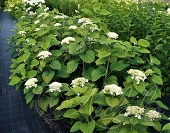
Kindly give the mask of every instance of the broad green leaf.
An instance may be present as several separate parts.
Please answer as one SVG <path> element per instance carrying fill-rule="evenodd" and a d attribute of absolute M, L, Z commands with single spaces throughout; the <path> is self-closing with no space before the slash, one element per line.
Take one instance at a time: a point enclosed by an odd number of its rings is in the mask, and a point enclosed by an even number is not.
<path fill-rule="evenodd" d="M 25 69 L 25 64 L 20 64 L 16 69 L 17 73 L 21 73 L 20 72 L 24 67 Z"/>
<path fill-rule="evenodd" d="M 52 79 L 54 76 L 55 72 L 53 71 L 45 71 L 42 73 L 42 77 L 44 81 L 44 82 L 48 84 Z"/>
<path fill-rule="evenodd" d="M 156 104 L 160 107 L 164 109 L 169 110 L 169 108 L 164 104 L 160 101 L 155 101 Z"/>
<path fill-rule="evenodd" d="M 98 104 L 99 105 L 103 105 L 103 106 L 107 105 L 105 98 L 105 97 L 104 93 L 96 93 L 93 98 L 93 102 Z"/>
<path fill-rule="evenodd" d="M 20 77 L 18 77 L 16 76 L 12 78 L 9 84 L 10 85 L 12 86 L 20 82 L 21 81 Z"/>
<path fill-rule="evenodd" d="M 81 9 L 81 11 L 87 15 L 90 15 L 92 12 L 88 9 Z"/>
<path fill-rule="evenodd" d="M 77 86 L 71 89 L 77 94 L 80 93 L 84 93 L 87 89 L 89 87 L 84 86 L 86 87 L 81 87 Z"/>
<path fill-rule="evenodd" d="M 38 65 L 39 63 L 40 62 L 36 59 L 33 59 L 31 62 L 30 68 L 31 67 L 33 67 Z"/>
<path fill-rule="evenodd" d="M 139 48 L 137 52 L 142 53 L 150 53 L 150 51 L 144 48 Z"/>
<path fill-rule="evenodd" d="M 62 55 L 62 52 L 59 50 L 52 50 L 51 52 L 52 56 L 58 57 Z"/>
<path fill-rule="evenodd" d="M 57 60 L 54 61 L 50 63 L 52 64 L 49 64 L 50 67 L 57 70 L 61 70 L 61 65 L 59 61 Z"/>
<path fill-rule="evenodd" d="M 115 63 L 112 63 L 110 66 L 110 68 L 113 72 L 113 70 L 118 71 L 120 71 L 124 69 L 130 65 L 128 64 L 127 64 L 122 60 L 119 61 Z"/>
<path fill-rule="evenodd" d="M 46 61 L 45 60 L 41 60 L 40 63 L 40 67 L 43 68 L 46 66 Z"/>
<path fill-rule="evenodd" d="M 137 42 L 136 38 L 135 37 L 131 37 L 130 40 L 130 42 L 136 44 Z"/>
<path fill-rule="evenodd" d="M 93 132 L 95 128 L 95 124 L 92 120 L 91 122 L 87 124 L 88 123 L 85 123 L 80 126 L 80 130 L 84 133 L 93 133 Z"/>
<path fill-rule="evenodd" d="M 103 15 L 107 15 L 111 14 L 108 10 L 104 9 L 103 9 L 99 11 L 99 14 Z"/>
<path fill-rule="evenodd" d="M 158 84 L 163 85 L 163 82 L 161 77 L 154 74 L 151 75 L 151 79 L 154 83 Z"/>
<path fill-rule="evenodd" d="M 117 115 L 117 116 L 112 119 L 112 122 L 115 123 L 120 123 L 124 121 L 125 121 L 124 116 Z"/>
<path fill-rule="evenodd" d="M 165 130 L 170 130 L 170 123 L 167 123 L 167 124 L 163 126 L 162 130 L 164 131 Z"/>
<path fill-rule="evenodd" d="M 61 110 L 62 109 L 71 107 L 73 104 L 73 100 L 66 100 L 62 102 L 61 105 L 56 108 L 57 110 Z"/>
<path fill-rule="evenodd" d="M 139 123 L 139 122 L 138 118 L 134 117 L 131 117 L 129 121 L 133 126 Z"/>
<path fill-rule="evenodd" d="M 144 47 L 148 47 L 150 44 L 151 43 L 144 39 L 139 39 L 138 41 L 138 45 Z"/>
<path fill-rule="evenodd" d="M 134 82 L 134 86 L 136 90 L 142 94 L 144 92 L 145 88 L 145 84 L 141 81 L 140 84 L 136 84 L 136 82 Z"/>
<path fill-rule="evenodd" d="M 99 38 L 99 33 L 93 32 L 91 32 L 88 36 L 91 38 Z"/>
<path fill-rule="evenodd" d="M 100 7 L 100 3 L 97 3 L 93 4 L 93 10 L 95 11 L 100 10 L 101 6 Z"/>
<path fill-rule="evenodd" d="M 32 90 L 34 94 L 41 94 L 43 90 L 43 87 L 41 86 L 37 86 L 36 88 L 32 88 L 34 89 Z"/>
<path fill-rule="evenodd" d="M 127 53 L 125 52 L 118 52 L 114 54 L 116 56 L 120 58 L 124 58 L 127 57 Z"/>
<path fill-rule="evenodd" d="M 100 77 L 105 75 L 106 73 L 106 68 L 103 66 L 99 66 L 97 69 L 93 70 L 91 74 L 92 80 L 93 81 L 97 81 Z"/>
<path fill-rule="evenodd" d="M 137 63 L 142 64 L 146 62 L 140 57 L 135 57 L 134 61 L 135 59 Z"/>
<path fill-rule="evenodd" d="M 88 67 L 90 68 L 87 68 L 83 71 L 82 76 L 87 79 L 92 80 L 91 74 L 94 69 L 93 67 Z"/>
<path fill-rule="evenodd" d="M 45 50 L 47 50 L 49 48 L 51 40 L 50 41 L 46 41 L 41 43 L 41 47 Z"/>
<path fill-rule="evenodd" d="M 92 63 L 93 62 L 95 57 L 95 53 L 91 50 L 90 50 L 86 51 L 86 52 L 79 55 L 82 60 L 87 63 Z"/>
<path fill-rule="evenodd" d="M 160 61 L 156 58 L 150 55 L 150 61 L 155 64 L 158 65 L 160 65 Z"/>
<path fill-rule="evenodd" d="M 153 121 L 140 121 L 139 125 L 140 123 L 140 125 L 149 126 L 154 126 L 155 125 Z"/>
<path fill-rule="evenodd" d="M 27 105 L 32 99 L 34 95 L 35 94 L 30 91 L 28 91 L 25 96 L 26 101 Z"/>
<path fill-rule="evenodd" d="M 70 132 L 75 132 L 81 129 L 80 128 L 80 127 L 83 123 L 80 121 L 75 122 L 77 123 L 73 123 L 75 124 L 71 127 Z"/>
<path fill-rule="evenodd" d="M 49 102 L 49 98 L 47 97 L 44 97 L 40 98 L 38 102 L 38 106 L 45 111 L 47 111 L 47 109 Z"/>
<path fill-rule="evenodd" d="M 75 43 L 70 43 L 68 47 L 69 47 L 69 52 L 68 50 L 69 54 L 73 54 L 73 55 L 82 53 L 83 52 L 85 51 L 83 50 L 84 48 L 83 49 L 84 45 L 83 44 Z"/>
<path fill-rule="evenodd" d="M 35 70 L 31 70 L 27 72 L 26 77 L 28 78 L 32 78 L 36 76 L 37 75 L 37 71 Z"/>
<path fill-rule="evenodd" d="M 101 50 L 97 50 L 98 54 L 99 59 L 100 58 L 107 57 L 112 54 L 108 51 L 103 50 L 105 49 L 99 49 Z"/>
<path fill-rule="evenodd" d="M 67 74 L 70 74 L 76 70 L 78 66 L 78 62 L 74 60 L 70 61 L 67 63 Z"/>
<path fill-rule="evenodd" d="M 78 112 L 84 116 L 85 115 L 86 116 L 90 116 L 93 111 L 94 111 L 94 107 L 91 105 L 91 101 L 89 101 L 85 103 L 78 111 Z"/>
<path fill-rule="evenodd" d="M 75 109 L 70 109 L 66 111 L 63 116 L 67 118 L 73 118 L 71 119 L 79 117 L 79 114 L 77 110 Z"/>
<path fill-rule="evenodd" d="M 26 60 L 30 57 L 31 53 L 28 51 L 26 51 L 23 55 L 18 58 L 17 57 L 17 62 L 22 62 Z"/>
<path fill-rule="evenodd" d="M 118 85 L 117 81 L 117 77 L 115 76 L 109 76 L 111 77 L 107 77 L 104 82 L 104 86 L 105 85 L 115 84 Z"/>
<path fill-rule="evenodd" d="M 117 98 L 107 97 L 106 96 L 106 101 L 109 106 L 114 107 L 118 105 L 119 104 L 119 100 Z"/>
<path fill-rule="evenodd" d="M 67 78 L 69 77 L 69 74 L 67 74 L 67 67 L 65 65 L 61 65 L 61 70 L 59 70 L 57 71 L 57 75 L 58 77 Z"/>
<path fill-rule="evenodd" d="M 125 128 L 121 128 L 120 132 L 118 133 L 131 133 L 130 129 Z"/>
<path fill-rule="evenodd" d="M 105 64 L 108 59 L 107 57 L 105 58 L 98 58 L 95 63 L 97 64 L 95 65 L 98 65 Z"/>

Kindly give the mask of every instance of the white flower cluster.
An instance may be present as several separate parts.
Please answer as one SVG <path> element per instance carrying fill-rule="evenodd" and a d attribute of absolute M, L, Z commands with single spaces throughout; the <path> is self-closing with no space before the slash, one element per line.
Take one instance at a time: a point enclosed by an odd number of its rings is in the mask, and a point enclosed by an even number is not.
<path fill-rule="evenodd" d="M 77 29 L 77 26 L 76 25 L 72 25 L 68 28 L 71 29 Z"/>
<path fill-rule="evenodd" d="M 39 81 L 35 78 L 30 78 L 32 79 L 28 79 L 25 84 L 26 88 L 26 89 L 34 87 L 36 88 L 37 86 L 36 82 Z"/>
<path fill-rule="evenodd" d="M 71 37 L 68 37 L 64 38 L 61 42 L 61 44 L 65 44 L 63 43 L 69 44 L 71 40 L 72 41 L 75 41 L 75 38 Z"/>
<path fill-rule="evenodd" d="M 25 36 L 26 32 L 24 31 L 19 31 L 18 34 L 22 35 L 20 36 Z"/>
<path fill-rule="evenodd" d="M 36 12 L 30 11 L 29 14 L 31 16 L 33 16 L 37 14 Z"/>
<path fill-rule="evenodd" d="M 110 39 L 111 38 L 117 39 L 119 35 L 117 33 L 113 32 L 108 32 L 107 35 Z"/>
<path fill-rule="evenodd" d="M 23 2 L 27 4 L 31 5 L 35 6 L 33 5 L 38 5 L 40 3 L 45 3 L 45 0 L 23 0 Z"/>
<path fill-rule="evenodd" d="M 108 85 L 104 86 L 104 89 L 102 90 L 105 94 L 108 90 L 112 96 L 115 92 L 116 95 L 120 95 L 123 94 L 122 88 L 114 84 L 110 84 L 112 85 Z"/>
<path fill-rule="evenodd" d="M 42 24 L 39 26 L 43 28 L 47 27 L 47 24 Z"/>
<path fill-rule="evenodd" d="M 50 84 L 49 87 L 49 91 L 52 92 L 56 91 L 61 92 L 61 89 L 60 89 L 62 86 L 62 84 L 58 82 L 54 82 Z"/>
<path fill-rule="evenodd" d="M 37 20 L 33 23 L 36 24 L 41 23 L 39 22 L 41 21 Z"/>
<path fill-rule="evenodd" d="M 135 117 L 138 117 L 136 118 L 141 119 L 141 115 L 143 114 L 145 109 L 143 108 L 141 108 L 137 106 L 128 106 L 126 110 L 126 114 L 125 112 L 124 116 L 135 115 Z"/>
<path fill-rule="evenodd" d="M 96 24 L 92 24 L 90 28 L 92 32 L 96 30 L 99 30 L 98 26 Z"/>
<path fill-rule="evenodd" d="M 88 18 L 80 18 L 78 21 L 78 23 L 91 24 L 92 24 L 92 21 Z"/>
<path fill-rule="evenodd" d="M 170 14 L 170 8 L 167 9 L 167 14 Z"/>
<path fill-rule="evenodd" d="M 44 19 L 50 15 L 47 13 L 40 13 L 42 14 L 38 15 L 38 17 L 43 17 Z"/>
<path fill-rule="evenodd" d="M 65 15 L 57 15 L 53 17 L 55 18 L 53 19 L 63 19 L 69 17 Z"/>
<path fill-rule="evenodd" d="M 54 26 L 55 27 L 61 26 L 61 24 L 59 23 L 55 23 Z"/>
<path fill-rule="evenodd" d="M 89 82 L 88 81 L 88 79 L 86 79 L 83 77 L 79 77 L 73 80 L 72 81 L 71 85 L 73 86 L 71 87 L 81 86 L 79 87 L 84 87 L 85 83 Z"/>
<path fill-rule="evenodd" d="M 137 81 L 136 84 L 139 84 L 140 80 L 144 81 L 147 77 L 146 77 L 145 73 L 142 72 L 142 71 L 134 69 L 129 69 L 131 70 L 127 71 L 129 75 L 130 74 L 133 76 L 131 78 L 136 80 Z"/>
<path fill-rule="evenodd" d="M 161 117 L 160 113 L 154 110 L 151 110 L 147 112 L 146 115 L 147 117 L 151 118 L 151 122 L 152 121 L 156 118 L 161 118 Z"/>
<path fill-rule="evenodd" d="M 41 52 L 36 56 L 40 58 L 38 59 L 45 59 L 51 55 L 53 55 L 49 52 L 47 51 L 43 51 Z"/>

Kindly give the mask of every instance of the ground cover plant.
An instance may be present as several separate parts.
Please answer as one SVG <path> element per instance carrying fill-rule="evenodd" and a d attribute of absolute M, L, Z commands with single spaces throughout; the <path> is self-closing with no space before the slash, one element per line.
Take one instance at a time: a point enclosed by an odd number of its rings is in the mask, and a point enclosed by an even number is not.
<path fill-rule="evenodd" d="M 36 103 L 37 111 L 42 115 L 54 120 L 62 120 L 67 122 L 72 126 L 70 132 L 80 131 L 84 133 L 102 132 L 115 133 L 122 133 L 131 132 L 135 133 L 146 132 L 150 132 L 149 127 L 153 127 L 157 132 L 168 132 L 170 124 L 162 125 L 161 120 L 168 120 L 168 116 L 162 113 L 162 109 L 169 109 L 159 100 L 162 96 L 162 88 L 167 82 L 162 72 L 168 72 L 166 66 L 168 61 L 162 66 L 166 68 L 159 67 L 164 63 L 164 54 L 166 49 L 167 57 L 169 60 L 168 41 L 163 41 L 169 38 L 168 24 L 169 16 L 168 5 L 153 3 L 114 1 L 103 1 L 94 3 L 91 9 L 85 8 L 79 9 L 78 14 L 68 16 L 55 9 L 51 10 L 40 1 L 37 3 L 30 3 L 25 1 L 26 5 L 22 3 L 23 9 L 22 16 L 18 17 L 16 34 L 11 39 L 11 47 L 13 52 L 12 60 L 10 81 L 9 85 L 15 85 L 17 89 L 22 89 L 27 103 L 32 107 Z M 156 50 L 164 53 L 159 57 L 156 56 Z M 143 19 L 149 20 L 153 23 L 146 23 Z M 162 21 L 161 25 L 157 25 L 157 20 Z M 155 38 L 159 40 L 154 43 Z M 50 111 L 51 116 L 47 115 Z M 150 24 L 154 24 L 150 28 Z"/>

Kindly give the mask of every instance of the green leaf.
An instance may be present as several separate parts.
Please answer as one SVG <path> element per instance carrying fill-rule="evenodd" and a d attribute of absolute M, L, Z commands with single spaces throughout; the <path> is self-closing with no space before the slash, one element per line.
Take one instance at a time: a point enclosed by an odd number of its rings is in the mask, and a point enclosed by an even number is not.
<path fill-rule="evenodd" d="M 45 111 L 47 111 L 47 109 L 49 102 L 49 98 L 47 97 L 44 97 L 40 98 L 38 102 L 38 106 Z"/>
<path fill-rule="evenodd" d="M 138 45 L 144 47 L 148 47 L 150 44 L 151 43 L 144 39 L 139 39 L 138 41 Z"/>
<path fill-rule="evenodd" d="M 17 57 L 17 62 L 22 62 L 26 60 L 30 57 L 31 53 L 27 50 L 28 51 L 24 51 L 26 52 L 21 56 L 18 58 Z"/>
<path fill-rule="evenodd" d="M 68 53 L 71 54 L 78 54 L 82 53 L 84 45 L 83 44 L 75 43 L 70 43 L 68 47 L 69 47 L 69 49 Z"/>
<path fill-rule="evenodd" d="M 93 81 L 97 81 L 100 77 L 105 75 L 106 73 L 106 68 L 103 66 L 99 66 L 97 69 L 93 70 L 91 74 L 92 80 Z"/>
<path fill-rule="evenodd" d="M 144 64 L 146 62 L 140 57 L 135 57 L 134 61 L 135 59 L 136 61 L 136 62 L 140 64 Z"/>
<path fill-rule="evenodd" d="M 165 130 L 170 130 L 170 123 L 167 123 L 167 124 L 163 126 L 162 130 L 164 131 Z"/>
<path fill-rule="evenodd" d="M 48 84 L 52 79 L 54 76 L 55 72 L 53 71 L 45 71 L 42 73 L 42 77 L 44 81 L 44 82 Z"/>
<path fill-rule="evenodd" d="M 93 62 L 95 57 L 95 53 L 91 50 L 89 50 L 84 53 L 79 55 L 82 60 L 87 63 L 92 63 Z"/>
<path fill-rule="evenodd" d="M 93 32 L 91 32 L 88 36 L 91 38 L 99 38 L 99 33 Z"/>
<path fill-rule="evenodd" d="M 35 94 L 30 91 L 28 91 L 25 96 L 26 101 L 27 105 L 32 99 L 34 95 Z"/>
<path fill-rule="evenodd" d="M 104 93 L 96 93 L 93 98 L 93 102 L 98 104 L 99 105 L 103 105 L 103 106 L 107 105 L 105 98 L 105 97 Z"/>
<path fill-rule="evenodd" d="M 101 6 L 100 7 L 100 3 L 97 3 L 93 4 L 93 10 L 95 11 L 100 10 Z"/>
<path fill-rule="evenodd" d="M 150 121 L 140 121 L 139 125 L 140 123 L 140 125 L 149 126 L 155 126 L 154 122 Z"/>
<path fill-rule="evenodd" d="M 120 58 L 124 58 L 127 57 L 127 53 L 125 52 L 118 52 L 114 54 L 116 56 Z"/>
<path fill-rule="evenodd" d="M 142 94 L 144 92 L 145 88 L 145 83 L 144 82 L 140 82 L 140 84 L 136 84 L 136 82 L 134 82 L 134 86 L 136 90 Z"/>
<path fill-rule="evenodd" d="M 77 110 L 75 109 L 70 109 L 66 111 L 63 116 L 67 118 L 69 118 L 73 119 L 79 117 L 79 114 Z"/>
<path fill-rule="evenodd" d="M 87 90 L 88 87 L 81 87 L 77 86 L 71 89 L 72 90 L 76 93 L 74 94 L 83 93 Z"/>
<path fill-rule="evenodd" d="M 80 130 L 80 126 L 84 124 L 80 121 L 75 122 L 77 123 L 73 123 L 75 124 L 71 127 L 70 132 L 75 132 L 79 130 Z"/>
<path fill-rule="evenodd" d="M 41 60 L 40 63 L 40 67 L 43 68 L 46 66 L 46 61 L 45 60 Z"/>
<path fill-rule="evenodd" d="M 110 68 L 113 72 L 113 70 L 118 71 L 120 71 L 124 69 L 130 65 L 128 64 L 127 64 L 122 60 L 119 61 L 115 63 L 112 63 L 110 66 Z"/>
<path fill-rule="evenodd" d="M 79 109 L 78 112 L 83 115 L 90 116 L 91 114 L 94 110 L 93 106 L 92 106 L 90 101 L 87 102 L 82 106 L 83 107 Z"/>
<path fill-rule="evenodd" d="M 139 48 L 137 52 L 142 53 L 150 53 L 150 51 L 144 48 Z"/>
<path fill-rule="evenodd" d="M 12 86 L 20 82 L 22 80 L 18 77 L 16 76 L 12 78 L 9 84 L 10 85 Z"/>
<path fill-rule="evenodd" d="M 32 78 L 36 76 L 37 75 L 37 71 L 35 70 L 31 70 L 27 72 L 26 77 L 28 78 Z"/>
<path fill-rule="evenodd" d="M 49 48 L 51 40 L 52 39 L 47 37 L 47 39 L 46 37 L 47 41 L 41 43 L 41 47 L 45 50 L 47 50 Z"/>
<path fill-rule="evenodd" d="M 160 107 L 164 109 L 169 110 L 169 108 L 164 104 L 160 101 L 155 101 L 156 104 Z"/>
<path fill-rule="evenodd" d="M 70 61 L 67 63 L 67 74 L 70 74 L 76 70 L 78 66 L 78 62 L 74 60 Z"/>
<path fill-rule="evenodd" d="M 99 11 L 99 14 L 103 15 L 107 15 L 111 14 L 108 10 L 104 9 L 103 9 Z"/>
<path fill-rule="evenodd" d="M 58 57 L 62 55 L 62 52 L 59 50 L 52 50 L 51 52 L 52 56 Z"/>
<path fill-rule="evenodd" d="M 114 107 L 118 105 L 119 104 L 119 100 L 117 98 L 107 97 L 106 96 L 106 101 L 109 106 Z"/>
<path fill-rule="evenodd" d="M 98 58 L 95 63 L 97 64 L 95 65 L 98 65 L 105 64 L 108 59 L 107 57 L 105 58 Z"/>
<path fill-rule="evenodd" d="M 160 65 L 160 61 L 156 58 L 150 55 L 150 61 L 155 64 L 158 65 Z"/>
<path fill-rule="evenodd" d="M 88 123 L 85 123 L 80 126 L 80 130 L 84 133 L 93 133 L 93 132 L 95 128 L 95 124 L 92 120 L 91 122 L 87 124 Z"/>
<path fill-rule="evenodd" d="M 41 94 L 43 90 L 43 87 L 41 86 L 37 86 L 36 88 L 32 88 L 34 89 L 32 90 L 34 94 Z"/>
<path fill-rule="evenodd" d="M 101 49 L 100 50 L 96 50 L 98 53 L 98 57 L 100 58 L 107 57 L 112 54 L 110 52 L 105 50 L 106 49 Z"/>
<path fill-rule="evenodd" d="M 115 76 L 109 76 L 111 77 L 107 77 L 104 82 L 104 86 L 105 85 L 115 84 L 118 85 L 117 81 L 117 77 Z"/>
<path fill-rule="evenodd" d="M 124 128 L 122 128 L 119 133 L 131 133 L 130 129 Z"/>
<path fill-rule="evenodd" d="M 92 12 L 88 9 L 81 9 L 81 11 L 87 15 L 90 15 Z"/>
<path fill-rule="evenodd" d="M 154 83 L 158 84 L 163 85 L 163 82 L 161 77 L 154 74 L 152 74 L 151 79 Z"/>
<path fill-rule="evenodd" d="M 136 44 L 137 42 L 136 38 L 135 37 L 131 37 L 130 40 L 130 42 Z"/>
<path fill-rule="evenodd" d="M 138 118 L 134 117 L 131 117 L 129 121 L 133 126 L 139 123 L 139 122 Z"/>
<path fill-rule="evenodd" d="M 118 115 L 112 119 L 112 122 L 115 123 L 120 123 L 124 121 L 125 121 L 124 116 Z"/>
<path fill-rule="evenodd" d="M 57 110 L 61 110 L 62 109 L 71 107 L 73 104 L 74 103 L 73 100 L 66 100 L 62 102 L 61 105 L 56 108 Z"/>
<path fill-rule="evenodd" d="M 50 63 L 52 64 L 49 64 L 49 65 L 52 69 L 61 70 L 61 65 L 59 61 L 57 60 L 54 61 Z"/>
<path fill-rule="evenodd" d="M 36 59 L 33 59 L 31 62 L 30 68 L 31 67 L 33 67 L 38 65 L 39 63 L 40 62 Z"/>

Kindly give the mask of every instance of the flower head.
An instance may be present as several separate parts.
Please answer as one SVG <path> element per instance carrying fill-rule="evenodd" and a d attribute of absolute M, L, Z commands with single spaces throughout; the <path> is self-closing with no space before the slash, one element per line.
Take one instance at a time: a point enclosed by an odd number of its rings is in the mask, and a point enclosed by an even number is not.
<path fill-rule="evenodd" d="M 22 35 L 20 36 L 25 36 L 26 32 L 24 31 L 19 31 L 18 34 Z"/>
<path fill-rule="evenodd" d="M 37 20 L 33 23 L 36 24 L 37 24 L 41 21 Z"/>
<path fill-rule="evenodd" d="M 70 42 L 71 41 L 75 41 L 75 38 L 71 37 L 68 37 L 64 38 L 61 42 L 62 45 L 64 43 L 69 44 Z"/>
<path fill-rule="evenodd" d="M 167 14 L 170 14 L 170 8 L 167 9 Z"/>
<path fill-rule="evenodd" d="M 151 122 L 152 121 L 156 118 L 161 118 L 161 117 L 160 113 L 154 110 L 149 110 L 146 114 L 147 117 L 151 118 Z"/>
<path fill-rule="evenodd" d="M 54 26 L 57 27 L 62 25 L 59 23 L 55 23 Z"/>
<path fill-rule="evenodd" d="M 88 81 L 88 79 L 86 79 L 83 77 L 79 77 L 73 80 L 72 81 L 71 85 L 73 86 L 71 87 L 81 86 L 79 87 L 84 87 L 85 83 L 89 82 Z"/>
<path fill-rule="evenodd" d="M 143 114 L 145 109 L 143 108 L 141 108 L 137 106 L 128 106 L 124 115 L 124 116 L 135 115 L 135 117 L 138 117 L 136 118 L 141 119 L 141 115 Z"/>
<path fill-rule="evenodd" d="M 112 85 L 108 85 L 104 86 L 104 89 L 102 90 L 105 94 L 108 90 L 112 96 L 115 92 L 116 95 L 120 95 L 123 94 L 122 88 L 114 84 L 110 84 Z"/>
<path fill-rule="evenodd" d="M 25 84 L 26 88 L 26 89 L 34 87 L 36 88 L 37 86 L 37 84 L 35 84 L 38 80 L 35 78 L 30 78 L 32 79 L 28 79 Z"/>
<path fill-rule="evenodd" d="M 142 72 L 142 71 L 134 69 L 129 69 L 131 70 L 127 71 L 129 75 L 130 74 L 133 76 L 131 78 L 136 80 L 137 81 L 136 84 L 139 84 L 140 80 L 144 81 L 147 77 L 146 78 L 145 73 Z"/>
<path fill-rule="evenodd" d="M 57 15 L 53 17 L 56 19 L 63 19 L 68 17 L 65 15 Z"/>
<path fill-rule="evenodd" d="M 36 56 L 40 58 L 38 59 L 45 59 L 51 55 L 53 55 L 49 52 L 47 51 L 43 51 L 41 52 Z"/>
<path fill-rule="evenodd" d="M 108 32 L 107 35 L 110 39 L 111 38 L 117 39 L 119 35 L 117 33 L 113 32 Z"/>
<path fill-rule="evenodd" d="M 77 26 L 76 25 L 72 25 L 68 28 L 71 29 L 77 29 Z"/>
<path fill-rule="evenodd" d="M 49 87 L 49 91 L 53 92 L 56 91 L 61 92 L 61 89 L 60 89 L 62 86 L 62 84 L 58 82 L 54 82 L 50 84 Z"/>

